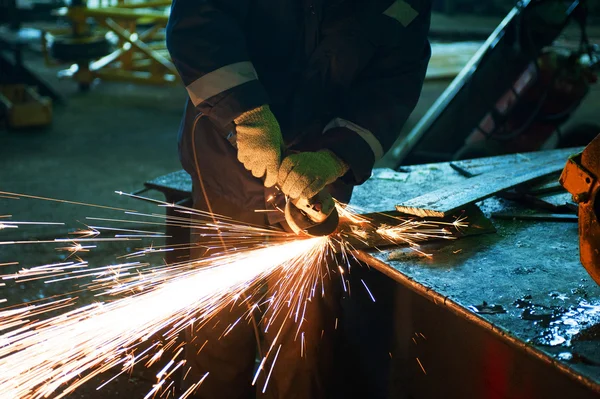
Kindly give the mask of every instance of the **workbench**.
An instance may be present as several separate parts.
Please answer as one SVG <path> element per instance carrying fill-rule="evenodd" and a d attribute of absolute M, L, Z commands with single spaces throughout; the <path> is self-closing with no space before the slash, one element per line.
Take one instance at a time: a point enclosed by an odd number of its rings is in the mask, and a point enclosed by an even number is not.
<path fill-rule="evenodd" d="M 591 398 L 600 396 L 600 290 L 579 262 L 577 224 L 563 220 L 548 221 L 492 219 L 497 233 L 467 237 L 457 240 L 432 242 L 423 246 L 426 252 L 433 254 L 431 259 L 396 247 L 371 249 L 357 254 L 361 261 L 389 277 L 383 285 L 374 282 L 372 289 L 377 300 L 372 306 L 386 311 L 392 321 L 388 326 L 391 338 L 389 353 L 391 372 L 386 390 L 389 397 L 423 398 Z M 489 171 L 527 159 L 526 155 L 455 162 L 454 168 L 448 163 L 401 167 L 399 171 L 377 169 L 370 180 L 356 188 L 350 204 L 366 213 L 392 211 L 395 205 L 430 191 L 468 179 L 464 173 L 458 173 L 456 166 L 473 174 Z M 181 171 L 146 182 L 147 187 L 162 190 L 169 202 L 183 201 L 191 191 L 191 181 L 185 172 Z M 495 212 L 523 212 L 523 206 L 494 196 L 477 204 L 488 217 Z M 357 327 L 359 342 L 362 334 L 375 335 L 368 320 Z M 387 286 L 387 291 L 378 296 L 378 286 Z M 358 353 L 368 363 L 369 353 Z"/>

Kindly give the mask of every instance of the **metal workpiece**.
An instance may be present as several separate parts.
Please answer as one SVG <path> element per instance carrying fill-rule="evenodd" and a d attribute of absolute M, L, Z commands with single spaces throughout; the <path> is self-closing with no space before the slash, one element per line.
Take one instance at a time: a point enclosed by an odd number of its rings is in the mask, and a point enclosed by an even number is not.
<path fill-rule="evenodd" d="M 580 153 L 568 159 L 560 178 L 560 184 L 573 195 L 573 200 L 578 204 L 580 259 L 583 265 L 593 279 L 600 285 L 600 226 L 598 218 L 600 217 L 600 199 L 598 195 L 600 188 L 600 134 Z"/>
<path fill-rule="evenodd" d="M 395 206 L 398 211 L 422 217 L 432 216 L 437 217 L 443 217 L 452 212 L 456 212 L 462 206 L 482 200 L 507 189 L 551 175 L 561 170 L 565 159 L 575 152 L 571 149 L 565 149 L 545 152 L 543 158 L 535 160 L 525 159 L 519 163 L 501 167 L 496 170 L 486 172 L 459 183 L 453 183 Z M 462 170 L 455 164 L 450 165 L 456 170 Z M 463 175 L 467 174 L 464 170 Z"/>
<path fill-rule="evenodd" d="M 398 320 L 394 338 L 396 346 L 392 379 L 400 380 L 409 397 L 518 397 L 539 398 L 567 396 L 573 398 L 597 397 L 600 392 L 600 289 L 580 265 L 577 244 L 577 225 L 571 223 L 531 220 L 494 220 L 497 233 L 448 241 L 429 242 L 419 249 L 432 255 L 426 258 L 398 246 L 358 252 L 359 259 L 397 282 L 393 317 Z M 386 209 L 394 203 L 405 201 L 447 185 L 459 185 L 469 179 L 446 163 L 406 167 L 400 172 L 377 171 L 372 179 L 357 189 L 350 204 L 371 212 Z M 541 154 L 524 154 L 517 156 L 457 162 L 460 167 L 475 174 L 486 172 L 521 158 Z M 484 214 L 538 212 L 511 201 L 494 197 L 478 203 Z"/>
<path fill-rule="evenodd" d="M 409 290 L 423 297 L 463 320 L 467 320 L 491 334 L 496 339 L 508 345 L 507 351 L 521 352 L 540 361 L 539 368 L 550 366 L 557 372 L 588 388 L 592 392 L 600 393 L 600 338 L 597 331 L 600 324 L 600 288 L 586 275 L 577 258 L 577 228 L 570 224 L 546 222 L 495 221 L 498 233 L 424 245 L 421 249 L 433 255 L 431 259 L 418 256 L 398 256 L 396 247 L 361 254 L 359 259 L 393 279 Z M 444 352 L 430 354 L 428 376 L 433 377 L 438 363 L 452 362 L 454 350 L 453 343 L 444 348 Z M 442 339 L 443 331 L 425 331 L 421 331 L 431 340 Z M 497 367 L 521 371 L 525 376 L 533 370 L 519 370 L 519 365 L 506 363 Z M 474 352 L 486 350 L 473 344 L 470 350 Z M 543 384 L 548 387 L 548 382 L 530 381 L 533 385 Z M 469 341 L 473 337 L 466 334 L 460 338 Z M 455 319 L 451 319 L 451 324 L 460 323 Z M 449 330 L 452 326 L 440 326 Z M 473 379 L 484 376 L 473 375 Z"/>
<path fill-rule="evenodd" d="M 421 165 L 405 166 L 396 171 L 389 169 L 375 169 L 370 179 L 355 189 L 350 203 L 362 213 L 384 212 L 396 209 L 396 205 L 408 202 L 444 187 L 459 184 L 464 184 L 467 180 L 467 175 L 474 177 L 481 174 L 502 170 L 510 171 L 511 167 L 518 168 L 523 164 L 539 163 L 548 158 L 548 154 L 558 154 L 564 163 L 568 157 L 581 151 L 584 147 L 576 147 L 570 149 L 514 154 L 499 156 L 457 161 L 450 163 L 434 163 Z M 550 175 L 550 180 L 558 182 L 558 174 L 554 177 Z"/>

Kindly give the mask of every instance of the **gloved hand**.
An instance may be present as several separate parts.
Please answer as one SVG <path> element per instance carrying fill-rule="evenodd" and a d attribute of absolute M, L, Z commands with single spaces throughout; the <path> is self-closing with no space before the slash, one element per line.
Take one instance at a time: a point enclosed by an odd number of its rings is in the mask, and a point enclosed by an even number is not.
<path fill-rule="evenodd" d="M 323 150 L 316 152 L 307 152 L 290 155 L 284 159 L 279 169 L 278 180 L 277 182 L 283 193 L 294 199 L 299 197 L 310 198 L 314 196 L 326 186 L 345 174 L 348 170 L 349 166 L 331 152 L 327 150 Z"/>
<path fill-rule="evenodd" d="M 246 112 L 235 119 L 237 136 L 236 140 L 238 152 L 238 159 L 253 176 L 259 178 L 265 176 L 264 183 L 265 187 L 270 187 L 276 184 L 281 155 L 283 140 L 279 124 L 268 105 L 265 105 Z"/>

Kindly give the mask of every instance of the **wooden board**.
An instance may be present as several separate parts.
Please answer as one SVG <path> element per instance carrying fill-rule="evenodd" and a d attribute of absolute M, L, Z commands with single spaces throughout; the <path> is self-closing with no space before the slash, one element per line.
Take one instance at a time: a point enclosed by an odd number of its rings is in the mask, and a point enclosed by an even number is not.
<path fill-rule="evenodd" d="M 529 182 L 560 172 L 563 168 L 568 157 L 573 154 L 573 149 L 546 151 L 544 156 L 539 156 L 534 160 L 524 160 L 518 164 L 514 164 L 509 167 L 501 168 L 467 179 L 460 183 L 444 187 L 429 193 L 412 199 L 395 207 L 399 212 L 422 217 L 444 217 L 460 209 L 466 205 L 482 200 L 502 191 L 521 184 Z"/>

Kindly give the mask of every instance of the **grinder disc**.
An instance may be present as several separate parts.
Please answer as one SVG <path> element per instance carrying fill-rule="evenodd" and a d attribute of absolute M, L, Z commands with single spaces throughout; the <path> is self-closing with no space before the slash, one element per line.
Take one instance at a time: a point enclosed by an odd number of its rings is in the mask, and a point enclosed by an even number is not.
<path fill-rule="evenodd" d="M 303 234 L 314 237 L 325 236 L 335 232 L 339 223 L 339 215 L 335 207 L 323 222 L 318 223 L 312 220 L 303 212 L 299 209 L 290 201 L 287 201 L 285 208 L 285 219 L 291 229 L 297 234 Z"/>

